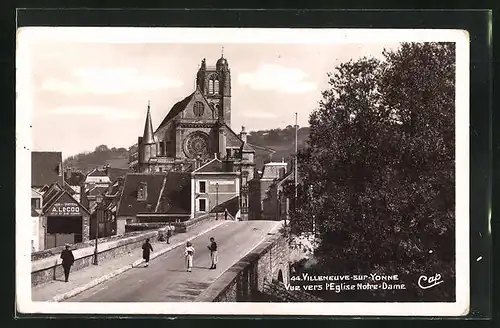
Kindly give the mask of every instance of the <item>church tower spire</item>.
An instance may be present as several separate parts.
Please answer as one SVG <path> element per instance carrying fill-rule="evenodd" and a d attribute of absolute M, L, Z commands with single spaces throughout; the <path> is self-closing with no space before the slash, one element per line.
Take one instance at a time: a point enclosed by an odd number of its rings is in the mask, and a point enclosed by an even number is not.
<path fill-rule="evenodd" d="M 151 144 L 155 143 L 153 135 L 153 129 L 150 111 L 150 102 L 148 101 L 147 113 L 144 131 L 143 138 L 143 143 L 146 144 Z"/>

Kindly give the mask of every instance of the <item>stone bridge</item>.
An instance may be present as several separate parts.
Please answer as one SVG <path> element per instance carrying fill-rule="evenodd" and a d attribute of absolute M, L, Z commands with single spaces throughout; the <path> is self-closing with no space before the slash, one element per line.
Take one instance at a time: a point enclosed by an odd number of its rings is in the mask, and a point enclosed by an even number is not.
<path fill-rule="evenodd" d="M 227 270 L 209 287 L 197 297 L 196 302 L 240 302 L 281 301 L 285 302 L 290 301 L 304 302 L 311 301 L 319 301 L 321 300 L 309 294 L 299 291 L 287 291 L 284 285 L 289 284 L 290 278 L 290 255 L 292 251 L 286 238 L 278 228 L 270 232 L 265 240 L 244 257 Z"/>
<path fill-rule="evenodd" d="M 185 302 L 263 302 L 267 301 L 282 302 L 299 302 L 318 301 L 318 299 L 304 292 L 288 291 L 284 286 L 290 282 L 290 260 L 293 251 L 290 247 L 287 239 L 282 233 L 283 222 L 258 220 L 256 221 L 227 221 L 219 224 L 209 232 L 194 236 L 191 241 L 196 250 L 194 266 L 192 272 L 186 272 L 183 243 L 158 256 L 147 269 L 133 268 L 67 299 L 71 302 Z M 216 270 L 210 270 L 210 254 L 207 248 L 209 237 L 214 237 L 219 246 L 219 261 Z M 137 243 L 139 236 L 131 238 L 130 245 Z"/>

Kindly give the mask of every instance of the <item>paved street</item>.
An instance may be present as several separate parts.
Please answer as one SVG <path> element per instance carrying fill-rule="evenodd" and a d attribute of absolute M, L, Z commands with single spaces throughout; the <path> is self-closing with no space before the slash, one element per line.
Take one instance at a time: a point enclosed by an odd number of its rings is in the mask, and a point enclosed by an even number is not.
<path fill-rule="evenodd" d="M 161 302 L 192 301 L 224 272 L 257 245 L 278 222 L 268 221 L 243 221 L 241 222 L 229 222 L 204 235 L 192 240 L 196 253 L 192 272 L 186 272 L 184 253 L 184 247 L 179 247 L 152 261 L 148 268 L 142 267 L 134 268 L 116 277 L 67 300 L 71 302 Z M 219 262 L 216 270 L 209 270 L 210 264 L 210 254 L 207 248 L 210 237 L 214 237 L 218 245 L 219 255 Z"/>

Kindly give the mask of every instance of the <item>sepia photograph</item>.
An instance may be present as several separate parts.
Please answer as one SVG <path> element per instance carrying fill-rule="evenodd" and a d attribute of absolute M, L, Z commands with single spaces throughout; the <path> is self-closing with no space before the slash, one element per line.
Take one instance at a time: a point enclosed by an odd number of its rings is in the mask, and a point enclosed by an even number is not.
<path fill-rule="evenodd" d="M 16 304 L 21 313 L 170 314 L 387 315 L 458 316 L 469 312 L 469 36 L 465 30 L 444 30 L 188 28 L 26 27 L 18 29 L 16 41 L 16 148 Z"/>

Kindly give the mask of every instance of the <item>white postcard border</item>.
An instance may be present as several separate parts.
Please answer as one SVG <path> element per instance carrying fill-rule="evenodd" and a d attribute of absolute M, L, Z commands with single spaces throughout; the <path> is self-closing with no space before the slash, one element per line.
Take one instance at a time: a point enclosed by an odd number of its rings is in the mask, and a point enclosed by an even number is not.
<path fill-rule="evenodd" d="M 469 35 L 467 31 L 457 30 L 316 29 L 237 29 L 219 28 L 215 29 L 201 28 L 101 28 L 30 27 L 18 29 L 16 68 L 17 79 L 16 130 L 16 300 L 17 310 L 22 313 L 165 314 L 293 315 L 335 315 L 392 316 L 396 315 L 415 316 L 458 316 L 468 313 L 470 284 L 469 267 Z M 30 193 L 32 134 L 30 129 L 33 110 L 28 81 L 32 78 L 29 65 L 29 53 L 26 49 L 26 41 L 42 40 L 46 38 L 61 41 L 135 43 L 216 43 L 220 44 L 255 43 L 372 43 L 395 42 L 456 42 L 456 244 L 456 302 L 444 303 L 335 303 L 275 303 L 271 306 L 266 303 L 191 303 L 187 306 L 183 303 L 79 303 L 31 302 L 31 266 L 30 235 L 25 232 L 31 228 L 29 205 Z"/>

